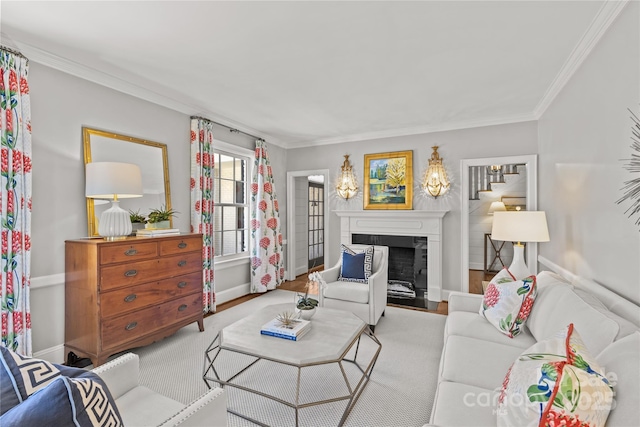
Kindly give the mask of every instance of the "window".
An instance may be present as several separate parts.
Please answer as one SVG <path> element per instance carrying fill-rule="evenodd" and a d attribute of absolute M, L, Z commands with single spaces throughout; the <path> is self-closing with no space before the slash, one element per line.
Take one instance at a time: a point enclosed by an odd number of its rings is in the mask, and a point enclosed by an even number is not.
<path fill-rule="evenodd" d="M 237 255 L 248 256 L 249 246 L 249 208 L 248 181 L 250 177 L 249 156 L 214 149 L 215 166 L 213 179 L 214 183 L 214 235 L 215 257 L 223 257 Z"/>

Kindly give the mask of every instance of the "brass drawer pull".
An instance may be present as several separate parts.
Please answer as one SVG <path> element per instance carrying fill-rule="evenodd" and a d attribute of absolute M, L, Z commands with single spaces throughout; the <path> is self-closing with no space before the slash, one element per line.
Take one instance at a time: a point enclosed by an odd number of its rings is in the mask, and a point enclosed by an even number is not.
<path fill-rule="evenodd" d="M 183 242 L 181 242 L 178 244 L 178 248 L 183 249 L 187 247 L 188 246 L 187 243 Z"/>
<path fill-rule="evenodd" d="M 137 270 L 133 269 L 134 270 L 129 270 L 124 273 L 125 277 L 133 277 L 137 275 Z"/>
<path fill-rule="evenodd" d="M 137 295 L 135 294 L 131 294 L 127 296 L 124 299 L 125 302 L 130 303 L 128 302 L 133 302 L 137 297 Z"/>
<path fill-rule="evenodd" d="M 183 311 L 186 309 L 187 309 L 188 306 L 184 304 L 183 304 L 179 306 L 178 311 L 182 312 Z"/>
<path fill-rule="evenodd" d="M 183 288 L 187 286 L 187 282 L 186 281 L 182 281 L 177 284 L 178 288 Z"/>
<path fill-rule="evenodd" d="M 125 329 L 128 331 L 130 331 L 137 327 L 137 322 L 133 321 L 135 322 L 131 322 L 125 326 Z"/>
<path fill-rule="evenodd" d="M 131 248 L 124 252 L 125 255 L 128 256 L 132 256 L 137 254 L 137 250 L 133 248 Z"/>
<path fill-rule="evenodd" d="M 187 263 L 187 261 L 186 260 L 182 260 L 178 262 L 178 266 L 181 267 L 185 266 Z"/>

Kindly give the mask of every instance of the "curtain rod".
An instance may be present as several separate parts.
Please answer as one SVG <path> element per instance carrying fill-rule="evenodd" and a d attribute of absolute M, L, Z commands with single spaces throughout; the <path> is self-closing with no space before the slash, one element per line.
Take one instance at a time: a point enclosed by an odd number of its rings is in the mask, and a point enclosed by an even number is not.
<path fill-rule="evenodd" d="M 20 52 L 14 49 L 12 49 L 3 45 L 0 45 L 0 49 L 4 50 L 19 57 L 27 60 L 28 62 L 28 58 L 27 58 Z"/>
<path fill-rule="evenodd" d="M 209 119 L 204 117 L 198 116 L 191 116 L 191 119 L 198 119 L 205 120 L 218 125 L 228 128 L 230 132 L 235 133 L 241 133 L 254 138 L 261 141 L 266 142 L 264 138 L 253 135 L 235 128 L 233 128 L 229 126 Z"/>

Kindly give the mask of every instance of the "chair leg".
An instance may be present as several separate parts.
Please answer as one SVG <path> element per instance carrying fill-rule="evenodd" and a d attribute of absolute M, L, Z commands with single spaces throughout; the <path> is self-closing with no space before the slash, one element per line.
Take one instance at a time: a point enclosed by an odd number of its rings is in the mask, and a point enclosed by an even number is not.
<path fill-rule="evenodd" d="M 381 316 L 384 317 L 385 316 L 385 312 L 386 310 L 382 312 Z"/>
<path fill-rule="evenodd" d="M 369 327 L 372 333 L 375 333 L 375 325 L 369 325 Z"/>

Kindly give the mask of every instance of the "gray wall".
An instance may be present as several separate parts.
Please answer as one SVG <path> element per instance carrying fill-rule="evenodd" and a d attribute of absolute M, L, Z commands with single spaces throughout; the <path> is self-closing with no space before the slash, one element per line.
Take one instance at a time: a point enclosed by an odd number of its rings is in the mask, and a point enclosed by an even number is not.
<path fill-rule="evenodd" d="M 84 175 L 82 127 L 86 126 L 167 144 L 173 207 L 180 213 L 174 220 L 174 226 L 184 231 L 189 231 L 190 196 L 189 190 L 190 168 L 190 150 L 189 145 L 190 123 L 189 116 L 70 75 L 31 61 L 29 79 L 31 91 L 33 154 L 32 271 L 33 286 L 31 291 L 33 351 L 38 352 L 61 346 L 64 340 L 64 240 L 86 237 L 87 233 L 86 208 L 84 194 Z M 282 223 L 286 224 L 286 151 L 279 147 L 269 146 L 270 157 L 276 173 L 276 189 L 283 212 Z M 246 264 L 219 271 L 215 276 L 219 291 L 242 287 L 248 289 L 249 273 Z M 225 127 L 217 127 L 216 138 L 232 144 L 253 150 L 254 139 L 242 134 L 232 133 Z"/>
<path fill-rule="evenodd" d="M 413 150 L 414 188 L 414 197 L 413 208 L 417 210 L 449 210 L 444 219 L 443 252 L 443 290 L 461 290 L 460 223 L 461 204 L 460 159 L 530 154 L 537 154 L 537 122 L 526 122 L 515 124 L 503 125 L 373 140 L 288 150 L 287 167 L 288 171 L 321 169 L 329 168 L 332 181 L 326 184 L 327 199 L 330 204 L 330 245 L 327 249 L 329 256 L 329 265 L 334 265 L 338 261 L 340 240 L 339 227 L 339 219 L 333 210 L 363 210 L 362 190 L 355 198 L 348 201 L 339 198 L 335 191 L 335 181 L 339 173 L 344 154 L 349 154 L 361 190 L 364 178 L 364 154 L 397 151 Z M 453 186 L 446 195 L 435 200 L 422 195 L 417 188 L 427 167 L 433 145 L 441 146 L 439 150 Z"/>
<path fill-rule="evenodd" d="M 623 182 L 633 177 L 623 168 L 624 160 L 631 157 L 631 122 L 628 107 L 638 114 L 640 101 L 640 41 L 639 2 L 629 2 L 621 14 L 539 121 L 539 207 L 547 211 L 551 242 L 539 244 L 540 254 L 570 269 L 576 274 L 593 279 L 640 304 L 640 232 L 624 212 L 631 204 L 616 205 L 616 200 L 621 198 Z"/>

